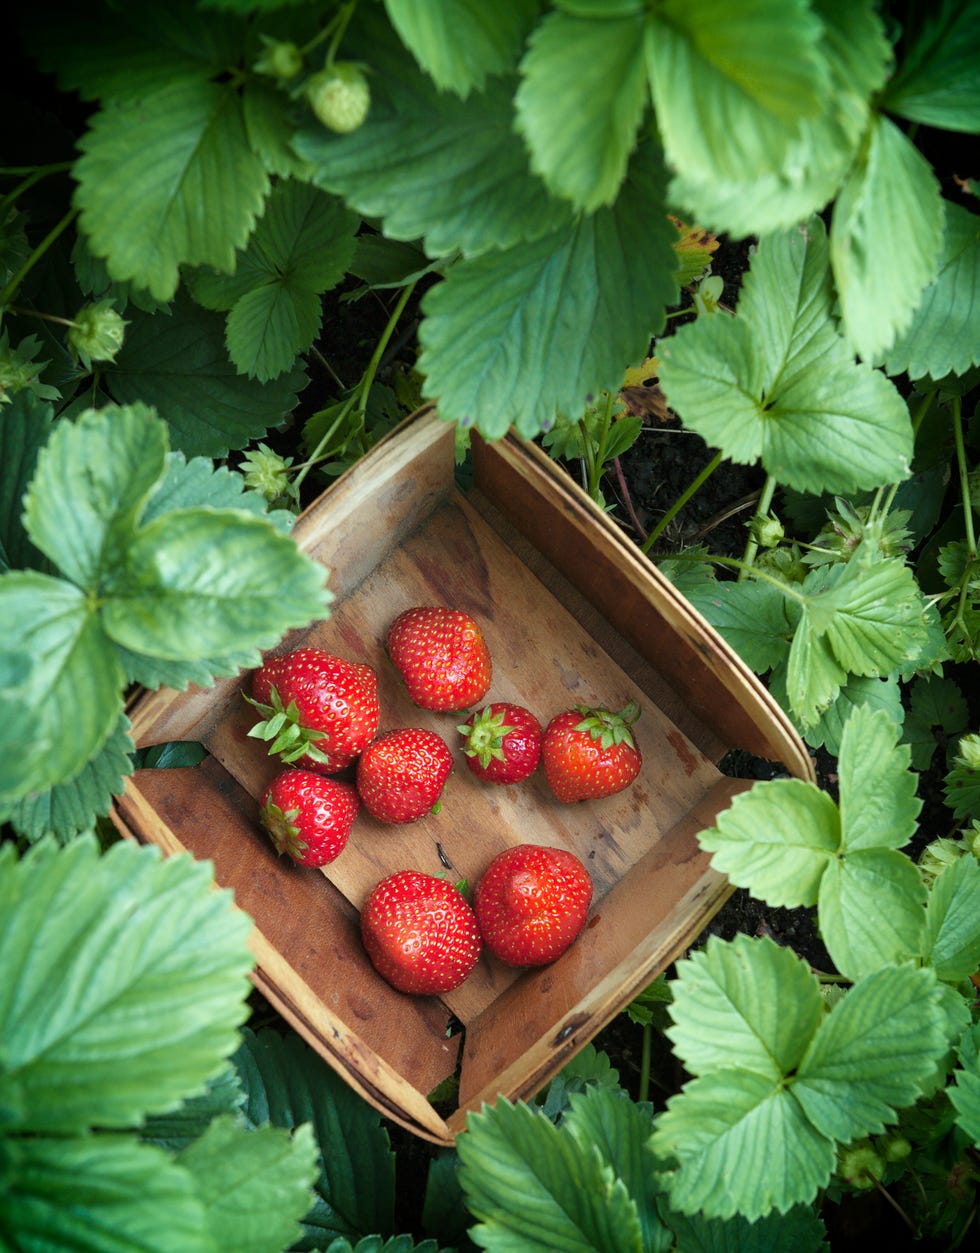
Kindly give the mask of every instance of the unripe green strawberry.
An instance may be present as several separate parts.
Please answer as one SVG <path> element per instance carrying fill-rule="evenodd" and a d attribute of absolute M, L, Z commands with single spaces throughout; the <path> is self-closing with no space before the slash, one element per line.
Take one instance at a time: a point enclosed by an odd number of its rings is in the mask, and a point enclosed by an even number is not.
<path fill-rule="evenodd" d="M 366 119 L 370 106 L 370 87 L 361 69 L 353 63 L 341 62 L 312 75 L 306 85 L 306 96 L 312 110 L 325 127 L 337 133 L 346 134 L 357 130 Z"/>
<path fill-rule="evenodd" d="M 90 369 L 93 361 L 112 362 L 123 345 L 125 334 L 125 328 L 128 324 L 113 307 L 110 298 L 83 306 L 75 316 L 68 337 L 70 350 L 86 369 Z"/>
<path fill-rule="evenodd" d="M 261 36 L 265 48 L 253 67 L 257 73 L 264 74 L 284 82 L 290 81 L 299 75 L 303 67 L 303 60 L 301 52 L 293 42 L 273 40 L 266 36 Z"/>

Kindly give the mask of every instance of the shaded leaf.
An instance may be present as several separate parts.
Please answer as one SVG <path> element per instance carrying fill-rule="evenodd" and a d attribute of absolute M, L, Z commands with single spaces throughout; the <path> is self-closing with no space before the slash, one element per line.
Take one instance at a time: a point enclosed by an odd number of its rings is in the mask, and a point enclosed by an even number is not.
<path fill-rule="evenodd" d="M 0 407 L 0 571 L 12 567 L 27 567 L 44 568 L 44 558 L 29 537 L 22 520 L 22 499 L 33 477 L 38 455 L 46 444 L 52 429 L 53 408 L 40 401 L 29 392 L 19 392 L 9 403 Z"/>
<path fill-rule="evenodd" d="M 926 950 L 924 955 L 939 979 L 950 982 L 968 979 L 980 969 L 980 864 L 975 857 L 968 854 L 961 857 L 938 876 L 929 895 L 926 917 Z"/>
<path fill-rule="evenodd" d="M 938 3 L 912 4 L 903 37 L 901 64 L 889 83 L 884 98 L 884 107 L 916 122 L 948 130 L 974 132 L 980 129 L 980 85 L 976 71 L 980 56 L 980 5 L 974 0 L 938 0 Z"/>

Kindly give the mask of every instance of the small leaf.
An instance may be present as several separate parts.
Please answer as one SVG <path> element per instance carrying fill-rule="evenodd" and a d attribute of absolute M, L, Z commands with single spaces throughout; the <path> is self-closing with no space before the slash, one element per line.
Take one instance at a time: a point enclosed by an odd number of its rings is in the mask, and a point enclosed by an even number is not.
<path fill-rule="evenodd" d="M 903 742 L 910 745 L 913 769 L 924 771 L 930 766 L 939 741 L 958 734 L 967 728 L 969 715 L 966 701 L 956 682 L 949 678 L 931 675 L 916 678 L 910 688 L 910 707 L 904 721 Z"/>
<path fill-rule="evenodd" d="M 967 979 L 980 969 L 980 864 L 975 857 L 965 854 L 938 876 L 930 893 L 926 915 L 926 950 L 924 955 L 939 979 L 952 983 Z"/>
<path fill-rule="evenodd" d="M 883 1131 L 898 1110 L 915 1102 L 948 1046 L 936 979 L 929 970 L 902 966 L 880 968 L 856 984 L 832 1009 L 803 1058 L 792 1091 L 809 1118 L 824 1134 L 843 1142 Z"/>
<path fill-rule="evenodd" d="M 0 571 L 12 567 L 26 567 L 43 568 L 44 558 L 29 538 L 22 520 L 23 497 L 34 475 L 37 459 L 53 430 L 53 408 L 22 390 L 0 409 L 0 560 Z"/>
<path fill-rule="evenodd" d="M 921 955 L 923 940 L 925 889 L 915 864 L 905 855 L 891 848 L 871 847 L 847 852 L 843 858 L 829 862 L 820 886 L 818 906 L 822 937 L 838 971 L 852 980 L 872 973 L 883 965 L 914 959 Z"/>
<path fill-rule="evenodd" d="M 779 588 L 767 581 L 749 580 L 744 582 L 726 581 L 712 581 L 709 585 L 687 592 L 688 598 L 693 604 L 736 650 L 751 668 L 761 674 L 778 665 L 788 656 L 795 616 L 793 605 Z"/>
<path fill-rule="evenodd" d="M 909 768 L 910 754 L 906 746 L 897 744 L 898 727 L 885 713 L 858 706 L 853 712 L 843 732 L 838 763 L 842 847 L 845 853 L 872 848 L 900 848 L 915 835 L 917 816 L 922 804 L 916 797 L 917 778 Z"/>
<path fill-rule="evenodd" d="M 806 726 L 806 742 L 813 747 L 825 747 L 832 756 L 839 756 L 842 733 L 849 719 L 856 709 L 861 708 L 882 712 L 896 725 L 901 725 L 905 712 L 902 702 L 902 687 L 893 675 L 885 679 L 866 676 L 849 676 L 833 701 L 819 716 L 818 720 Z"/>
<path fill-rule="evenodd" d="M 950 1099 L 957 1112 L 957 1121 L 966 1134 L 970 1137 L 975 1145 L 980 1145 L 980 1029 L 976 1025 L 964 1038 L 960 1059 L 962 1068 L 955 1072 L 955 1081 L 947 1090 Z"/>

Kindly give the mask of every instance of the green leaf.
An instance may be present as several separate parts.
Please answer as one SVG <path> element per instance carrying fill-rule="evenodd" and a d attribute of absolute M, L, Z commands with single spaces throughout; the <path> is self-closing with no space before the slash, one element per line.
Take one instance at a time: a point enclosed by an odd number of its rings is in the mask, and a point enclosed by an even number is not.
<path fill-rule="evenodd" d="M 88 761 L 81 771 L 68 781 L 59 783 L 48 790 L 20 801 L 11 810 L 10 821 L 15 830 L 30 843 L 35 843 L 48 833 L 54 834 L 62 844 L 94 826 L 96 819 L 109 814 L 113 797 L 121 794 L 133 767 L 130 755 L 134 749 L 128 718 L 122 714 L 118 724 L 100 751 Z"/>
<path fill-rule="evenodd" d="M 310 1122 L 321 1152 L 321 1172 L 314 1180 L 315 1199 L 304 1215 L 304 1229 L 310 1247 L 325 1247 L 331 1239 L 343 1236 L 355 1241 L 366 1232 L 390 1233 L 394 1226 L 395 1175 L 393 1153 L 379 1115 L 328 1067 L 326 1063 L 295 1034 L 284 1036 L 270 1029 L 255 1033 L 245 1029 L 235 1060 L 246 1094 L 245 1115 L 251 1127 L 267 1124 L 288 1129 Z"/>
<path fill-rule="evenodd" d="M 106 372 L 106 385 L 119 404 L 144 402 L 153 406 L 170 427 L 171 444 L 191 456 L 219 457 L 262 436 L 294 410 L 298 393 L 308 381 L 300 368 L 265 384 L 240 375 L 229 358 L 224 339 L 224 319 L 198 307 L 185 298 L 176 299 L 172 315 L 135 315 L 127 331 L 126 341 L 114 364 Z"/>
<path fill-rule="evenodd" d="M 190 1172 L 207 1216 L 207 1224 L 216 1249 L 235 1249 L 237 1253 L 279 1253 L 294 1242 L 311 1197 L 310 1185 L 316 1169 L 316 1149 L 309 1125 L 300 1126 L 292 1136 L 273 1126 L 245 1130 L 225 1115 L 214 1120 L 204 1134 L 179 1155 L 178 1161 Z"/>
<path fill-rule="evenodd" d="M 980 817 L 980 736 L 970 735 L 961 739 L 945 782 L 945 802 L 957 819 Z"/>
<path fill-rule="evenodd" d="M 917 778 L 910 768 L 910 753 L 907 746 L 896 743 L 900 728 L 885 714 L 862 706 L 854 710 L 843 732 L 838 763 L 841 845 L 845 854 L 872 848 L 900 848 L 914 836 L 921 803 L 916 797 Z"/>
<path fill-rule="evenodd" d="M 831 262 L 841 308 L 844 331 L 858 355 L 870 362 L 881 358 L 893 345 L 897 335 L 908 328 L 925 289 L 936 277 L 943 236 L 944 207 L 939 184 L 928 163 L 899 128 L 887 118 L 879 116 L 873 120 L 863 152 L 842 184 L 835 204 L 830 239 Z M 895 257 L 902 257 L 902 265 L 893 264 Z"/>
<path fill-rule="evenodd" d="M 827 1253 L 827 1231 L 821 1219 L 812 1207 L 801 1205 L 792 1208 L 784 1214 L 774 1211 L 751 1222 L 739 1213 L 724 1221 L 706 1219 L 700 1215 L 670 1214 L 670 1224 L 677 1238 L 676 1253 L 771 1253 L 775 1250 L 790 1250 L 794 1253 Z"/>
<path fill-rule="evenodd" d="M 657 120 L 670 167 L 699 178 L 739 179 L 748 173 L 754 178 L 778 170 L 804 119 L 817 115 L 825 109 L 827 69 L 820 51 L 821 23 L 804 0 L 792 0 L 775 6 L 760 0 L 693 0 L 667 0 L 657 8 L 647 27 L 646 52 Z"/>
<path fill-rule="evenodd" d="M 828 81 L 820 111 L 800 118 L 784 153 L 767 173 L 733 168 L 722 178 L 712 166 L 676 169 L 670 188 L 671 202 L 682 205 L 701 224 L 742 238 L 790 228 L 824 208 L 833 198 L 856 153 L 870 116 L 870 99 L 884 84 L 891 62 L 891 48 L 883 30 L 881 17 L 873 0 L 819 0 L 812 7 L 823 25 L 816 55 L 826 66 Z"/>
<path fill-rule="evenodd" d="M 31 571 L 7 573 L 0 582 L 0 634 L 5 650 L 30 658 L 31 666 L 18 686 L 0 691 L 0 802 L 20 799 L 74 777 L 98 753 L 119 721 L 123 703 L 123 673 L 99 621 L 98 611 L 83 591 L 63 580 Z M 71 733 L 66 735 L 65 710 L 71 710 Z"/>
<path fill-rule="evenodd" d="M 910 746 L 912 767 L 921 772 L 929 768 L 937 747 L 937 729 L 943 739 L 957 735 L 967 728 L 969 716 L 967 703 L 957 684 L 950 678 L 931 675 L 917 677 L 910 687 L 910 707 L 904 721 L 903 741 Z"/>
<path fill-rule="evenodd" d="M 267 171 L 249 147 L 238 95 L 229 86 L 184 79 L 144 93 L 139 99 L 115 101 L 94 116 L 77 144 L 83 153 L 74 166 L 79 224 L 93 253 L 106 259 L 111 276 L 117 281 L 133 280 L 159 300 L 169 300 L 178 289 L 180 265 L 210 265 L 230 272 L 234 266 L 234 252 L 245 245 L 270 186 Z"/>
<path fill-rule="evenodd" d="M 517 122 L 530 150 L 532 169 L 543 177 L 552 192 L 571 201 L 578 211 L 590 212 L 613 203 L 618 195 L 648 100 L 643 39 L 646 19 L 642 11 L 595 20 L 556 10 L 547 14 L 533 33 L 521 66 L 522 81 L 516 96 Z"/>
<path fill-rule="evenodd" d="M 172 1253 L 176 1247 L 184 1253 L 215 1253 L 203 1205 L 196 1194 L 192 1177 L 163 1151 L 122 1135 L 101 1135 L 76 1138 L 21 1137 L 4 1141 L 5 1186 L 0 1195 L 0 1237 L 8 1249 L 70 1249 L 85 1253 L 114 1253 L 139 1249 L 141 1253 Z"/>
<path fill-rule="evenodd" d="M 883 712 L 896 725 L 902 724 L 904 710 L 902 702 L 902 687 L 894 676 L 883 678 L 864 676 L 850 676 L 843 684 L 834 700 L 819 716 L 816 722 L 806 725 L 806 742 L 813 747 L 824 746 L 832 756 L 838 756 L 844 727 L 855 710 L 861 708 Z"/>
<path fill-rule="evenodd" d="M 650 334 L 663 324 L 664 308 L 674 297 L 672 240 L 677 235 L 667 220 L 650 212 L 658 202 L 661 183 L 658 163 L 648 149 L 636 160 L 616 205 L 579 220 L 573 228 L 536 241 L 460 263 L 423 298 L 424 319 L 418 335 L 424 348 L 418 365 L 425 377 L 425 394 L 438 399 L 442 417 L 475 426 L 490 439 L 501 436 L 512 425 L 529 438 L 551 424 L 556 414 L 579 415 L 598 393 L 619 387 L 627 363 L 646 355 Z"/>
<path fill-rule="evenodd" d="M 291 368 L 297 356 L 311 346 L 321 326 L 321 294 L 336 285 L 345 274 L 353 254 L 358 219 L 336 199 L 307 184 L 289 181 L 276 185 L 246 249 L 239 254 L 234 275 L 227 276 L 212 270 L 188 276 L 190 291 L 206 308 L 229 311 L 226 336 L 228 352 L 240 372 L 265 382 Z"/>
<path fill-rule="evenodd" d="M 96 591 L 106 571 L 117 563 L 149 496 L 162 475 L 168 450 L 166 427 L 147 406 L 139 405 L 86 410 L 73 422 L 59 421 L 38 459 L 35 476 L 25 500 L 24 521 L 32 540 L 70 580 L 85 590 Z"/>
<path fill-rule="evenodd" d="M 925 959 L 941 980 L 954 983 L 970 977 L 980 969 L 980 865 L 974 856 L 964 855 L 939 875 L 930 893 L 926 913 L 926 944 Z"/>
<path fill-rule="evenodd" d="M 245 511 L 268 520 L 284 535 L 290 534 L 296 517 L 287 510 L 268 510 L 268 502 L 260 492 L 246 488 L 243 475 L 203 457 L 187 459 L 182 453 L 174 452 L 168 455 L 165 472 L 147 503 L 141 521 L 145 525 L 172 511 L 199 506 Z"/>
<path fill-rule="evenodd" d="M 705 947 L 677 964 L 677 976 L 670 984 L 673 995 L 669 1012 L 674 1024 L 665 1031 L 685 1068 L 695 1076 L 735 1066 L 774 1081 L 796 1069 L 808 1040 L 822 1020 L 823 1004 L 816 981 L 807 968 L 791 951 L 766 938 L 758 940 L 740 934 L 728 943 L 711 936 Z"/>
<path fill-rule="evenodd" d="M 816 905 L 822 879 L 830 863 L 837 857 L 840 846 L 840 818 L 832 798 L 811 783 L 793 779 L 776 779 L 759 782 L 751 789 L 736 796 L 729 807 L 720 813 L 715 826 L 699 833 L 699 844 L 712 855 L 712 865 L 738 886 L 747 888 L 770 905 L 790 907 Z"/>
<path fill-rule="evenodd" d="M 808 1119 L 826 1135 L 843 1142 L 883 1131 L 898 1110 L 915 1102 L 948 1047 L 935 977 L 928 970 L 904 966 L 881 968 L 860 981 L 835 1005 L 819 1029 L 800 1065 L 792 1090 Z"/>
<path fill-rule="evenodd" d="M 60 850 L 43 841 L 17 862 L 9 843 L 0 851 L 0 940 L 5 956 L 5 976 L 0 992 L 0 1032 L 5 1043 L 0 1075 L 0 1105 L 8 1129 L 71 1134 L 90 1126 L 125 1127 L 203 1089 L 206 1081 L 220 1072 L 237 1041 L 237 1028 L 247 1013 L 250 919 L 233 908 L 231 893 L 213 890 L 213 867 L 184 855 L 163 858 L 158 849 L 121 841 L 100 857 L 95 840 L 82 837 Z"/>
<path fill-rule="evenodd" d="M 687 593 L 688 599 L 724 637 L 753 670 L 761 674 L 777 666 L 788 656 L 793 624 L 793 608 L 779 587 L 761 580 L 750 580 L 745 582 L 716 581 Z"/>
<path fill-rule="evenodd" d="M 949 374 L 963 375 L 980 362 L 980 346 L 973 331 L 977 316 L 977 292 L 980 287 L 980 217 L 957 204 L 947 201 L 945 205 L 945 233 L 936 276 L 925 290 L 908 326 L 896 339 L 887 355 L 886 368 L 889 374 L 908 373 L 914 380 L 925 377 L 942 378 Z"/>
<path fill-rule="evenodd" d="M 453 92 L 464 99 L 472 90 L 481 90 L 488 76 L 506 73 L 513 68 L 525 37 L 538 13 L 538 0 L 502 0 L 494 5 L 491 16 L 482 0 L 445 0 L 438 5 L 419 5 L 410 0 L 385 0 L 385 7 L 390 21 L 404 43 L 440 89 Z"/>
<path fill-rule="evenodd" d="M 251 650 L 256 665 L 260 650 L 271 647 L 289 630 L 325 616 L 330 597 L 325 585 L 326 571 L 264 520 L 245 513 L 191 508 L 171 511 L 138 530 L 126 553 L 128 565 L 119 575 L 103 601 L 101 615 L 106 633 L 125 649 L 170 661 L 192 661 Z"/>
<path fill-rule="evenodd" d="M 459 1139 L 460 1177 L 468 1209 L 479 1222 L 469 1233 L 473 1242 L 501 1253 L 545 1252 L 590 1253 L 595 1249 L 614 1248 L 620 1253 L 641 1253 L 642 1237 L 637 1209 L 625 1187 L 595 1149 L 559 1129 L 542 1114 L 523 1104 L 514 1105 L 502 1099 L 469 1118 L 467 1133 Z"/>
<path fill-rule="evenodd" d="M 925 889 L 916 866 L 907 856 L 891 848 L 871 847 L 848 852 L 841 860 L 830 860 L 820 885 L 818 912 L 823 940 L 838 971 L 851 979 L 858 979 L 879 969 L 882 965 L 916 958 L 921 954 L 923 941 Z"/>
<path fill-rule="evenodd" d="M 140 1137 L 144 1141 L 175 1152 L 182 1150 L 200 1137 L 216 1117 L 230 1115 L 240 1120 L 244 1097 L 235 1067 L 229 1063 L 207 1086 L 203 1093 L 186 1099 L 174 1110 L 148 1117 L 140 1129 Z"/>
<path fill-rule="evenodd" d="M 262 161 L 269 173 L 281 178 L 296 178 L 308 181 L 311 172 L 308 164 L 297 155 L 291 143 L 295 132 L 295 118 L 292 112 L 292 103 L 288 95 L 269 83 L 253 81 L 245 84 L 242 94 L 242 115 L 250 148 Z"/>
<path fill-rule="evenodd" d="M 877 371 L 854 361 L 851 350 L 836 332 L 831 313 L 832 301 L 826 233 L 819 219 L 812 219 L 805 229 L 769 236 L 761 241 L 745 280 L 736 318 L 700 318 L 659 345 L 661 383 L 671 407 L 710 444 L 738 463 L 750 464 L 758 460 L 781 483 L 816 495 L 828 490 L 844 494 L 907 478 L 912 456 L 912 434 L 906 406 L 894 386 Z"/>
<path fill-rule="evenodd" d="M 980 131 L 980 86 L 976 71 L 980 56 L 980 5 L 974 0 L 940 0 L 936 3 L 921 3 L 912 6 L 903 39 L 901 65 L 888 86 L 883 102 L 885 108 L 913 121 L 947 130 L 970 132 Z"/>
<path fill-rule="evenodd" d="M 799 725 L 806 730 L 836 701 L 848 678 L 847 670 L 836 660 L 824 634 L 815 629 L 812 620 L 805 615 L 800 621 L 792 641 L 785 671 L 785 687 L 789 710 Z"/>
<path fill-rule="evenodd" d="M 312 120 L 297 133 L 293 147 L 312 168 L 312 179 L 320 186 L 341 195 L 362 217 L 381 219 L 386 237 L 409 241 L 421 239 L 429 256 L 474 255 L 492 248 L 505 248 L 545 235 L 570 222 L 570 207 L 550 196 L 541 180 L 530 172 L 526 150 L 514 127 L 514 78 L 493 77 L 481 93 L 471 93 L 465 100 L 440 90 L 414 65 L 388 23 L 364 20 L 362 28 L 352 23 L 343 47 L 372 65 L 372 107 L 366 122 L 350 135 L 334 135 Z M 370 17 L 362 7 L 357 20 Z"/>
<path fill-rule="evenodd" d="M 37 460 L 52 431 L 53 410 L 30 393 L 22 391 L 16 394 L 9 403 L 0 408 L 0 571 L 13 567 L 43 567 L 44 559 L 31 541 L 22 521 L 22 499 L 33 476 Z"/>
<path fill-rule="evenodd" d="M 955 1082 L 947 1089 L 947 1093 L 957 1112 L 957 1120 L 960 1126 L 976 1145 L 980 1144 L 980 1028 L 974 1026 L 964 1039 L 960 1059 L 962 1068 L 955 1072 Z"/>
<path fill-rule="evenodd" d="M 833 1142 L 813 1127 L 791 1092 L 772 1079 L 751 1072 L 731 1068 L 709 1072 L 686 1084 L 681 1092 L 668 1100 L 666 1109 L 658 1118 L 651 1146 L 658 1155 L 675 1158 L 679 1164 L 669 1181 L 671 1206 L 685 1213 L 700 1213 L 709 1218 L 730 1219 L 737 1213 L 750 1220 L 759 1219 L 774 1209 L 784 1212 L 796 1205 L 811 1202 L 830 1177 L 836 1158 Z"/>

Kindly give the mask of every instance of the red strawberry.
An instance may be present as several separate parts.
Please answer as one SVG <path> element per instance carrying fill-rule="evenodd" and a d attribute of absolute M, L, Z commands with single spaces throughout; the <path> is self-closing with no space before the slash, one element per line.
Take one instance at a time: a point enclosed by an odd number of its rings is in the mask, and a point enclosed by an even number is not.
<path fill-rule="evenodd" d="M 252 676 L 252 696 L 247 698 L 264 717 L 249 730 L 249 735 L 269 742 L 269 754 L 278 756 L 283 762 L 326 773 L 334 773 L 347 767 L 377 732 L 379 713 L 377 676 L 371 667 L 339 658 L 317 648 L 308 647 L 268 658 Z"/>
<path fill-rule="evenodd" d="M 430 710 L 455 712 L 467 709 L 483 698 L 489 688 L 492 675 L 491 658 L 479 626 L 470 616 L 460 611 L 439 607 L 415 607 L 405 611 L 397 617 L 388 630 L 386 641 L 389 656 L 405 682 L 411 699 L 416 705 Z"/>
<path fill-rule="evenodd" d="M 322 866 L 334 860 L 346 845 L 352 825 L 361 805 L 354 786 L 329 779 L 320 774 L 300 769 L 288 769 L 276 777 L 263 793 L 260 803 L 260 820 L 280 855 L 284 853 L 303 866 Z"/>
<path fill-rule="evenodd" d="M 466 763 L 475 776 L 491 783 L 508 784 L 519 782 L 531 775 L 538 765 L 541 753 L 542 729 L 537 719 L 527 708 L 508 702 L 494 702 L 475 712 L 467 722 L 457 728 L 463 738 Z"/>
<path fill-rule="evenodd" d="M 544 732 L 542 754 L 545 776 L 557 801 L 568 802 L 607 797 L 624 789 L 636 778 L 642 763 L 641 754 L 629 727 L 640 715 L 640 707 L 631 701 L 618 715 L 604 708 L 594 709 L 584 706 L 563 712 L 551 720 Z"/>
<path fill-rule="evenodd" d="M 454 764 L 452 753 L 444 741 L 432 731 L 416 728 L 402 728 L 382 735 L 367 747 L 358 759 L 356 785 L 364 806 L 376 818 L 387 823 L 410 823 L 437 808 L 446 782 Z"/>
<path fill-rule="evenodd" d="M 501 960 L 510 965 L 520 967 L 544 965 L 560 956 L 584 928 L 594 889 L 589 874 L 580 860 L 564 849 L 524 844 L 508 849 L 496 856 L 478 882 L 474 894 L 474 909 L 481 934 L 488 948 Z"/>
<path fill-rule="evenodd" d="M 391 875 L 377 884 L 370 894 L 361 912 L 361 928 L 364 945 L 375 968 L 395 988 L 405 993 L 434 994 L 447 992 L 461 984 L 473 969 L 480 955 L 481 941 L 474 914 L 457 887 L 447 880 L 412 870 L 404 870 Z"/>

